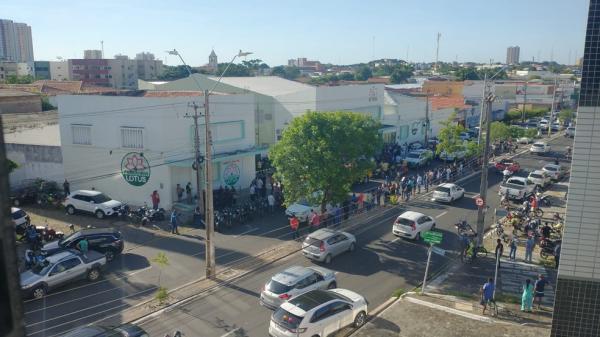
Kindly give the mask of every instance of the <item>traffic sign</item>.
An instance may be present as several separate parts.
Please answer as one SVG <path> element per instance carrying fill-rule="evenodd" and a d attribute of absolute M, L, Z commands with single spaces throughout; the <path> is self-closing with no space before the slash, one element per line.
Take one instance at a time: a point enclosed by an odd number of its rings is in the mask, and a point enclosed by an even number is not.
<path fill-rule="evenodd" d="M 482 207 L 484 205 L 484 201 L 481 197 L 477 197 L 476 199 L 475 197 L 475 202 L 478 207 Z"/>
<path fill-rule="evenodd" d="M 445 250 L 441 248 L 434 246 L 432 246 L 432 252 L 439 255 L 444 256 L 445 254 Z"/>
<path fill-rule="evenodd" d="M 426 231 L 428 232 L 424 232 L 422 236 L 425 242 L 427 242 L 431 244 L 437 244 L 441 243 L 443 235 L 442 232 L 432 231 Z"/>

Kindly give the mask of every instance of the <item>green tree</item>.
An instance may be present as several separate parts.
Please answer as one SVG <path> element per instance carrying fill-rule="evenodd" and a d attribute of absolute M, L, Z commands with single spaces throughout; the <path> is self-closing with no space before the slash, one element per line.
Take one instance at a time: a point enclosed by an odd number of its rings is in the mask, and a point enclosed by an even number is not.
<path fill-rule="evenodd" d="M 390 82 L 394 84 L 403 83 L 412 76 L 413 76 L 413 72 L 411 68 L 407 67 L 397 67 L 392 73 L 390 77 Z"/>
<path fill-rule="evenodd" d="M 283 133 L 282 139 L 271 148 L 269 155 L 277 173 L 277 178 L 281 180 L 285 187 L 284 196 L 287 203 L 291 203 L 304 199 L 310 202 L 319 204 L 324 212 L 327 203 L 336 203 L 344 201 L 350 191 L 351 186 L 354 182 L 363 177 L 375 166 L 371 158 L 380 150 L 382 143 L 378 122 L 362 113 L 346 112 L 309 112 L 299 117 L 295 118 Z"/>
<path fill-rule="evenodd" d="M 7 75 L 5 82 L 8 84 L 30 84 L 34 82 L 34 77 L 30 75 L 22 76 L 13 75 L 9 75 L 8 77 Z"/>
<path fill-rule="evenodd" d="M 13 171 L 19 167 L 17 163 L 9 159 L 7 159 L 7 169 L 9 174 L 13 172 Z"/>
<path fill-rule="evenodd" d="M 347 81 L 351 81 L 354 80 L 354 75 L 351 73 L 345 72 L 338 74 L 338 78 L 341 80 Z"/>
<path fill-rule="evenodd" d="M 466 156 L 470 158 L 478 156 L 482 154 L 483 150 L 483 144 L 478 144 L 476 140 L 469 140 L 471 141 L 467 141 L 465 146 L 466 148 Z"/>
<path fill-rule="evenodd" d="M 562 121 L 571 120 L 574 118 L 574 113 L 572 109 L 563 109 L 559 112 L 558 116 Z"/>
<path fill-rule="evenodd" d="M 505 140 L 512 136 L 509 127 L 505 123 L 498 121 L 496 121 L 491 123 L 490 130 L 491 128 L 490 137 L 490 141 L 495 142 L 493 141 L 500 140 Z"/>
<path fill-rule="evenodd" d="M 355 80 L 360 81 L 365 81 L 372 77 L 372 71 L 370 67 L 366 66 L 362 66 L 356 71 L 355 76 Z"/>
<path fill-rule="evenodd" d="M 479 75 L 477 71 L 474 67 L 461 67 L 456 70 L 454 74 L 457 78 L 459 81 L 470 80 L 477 80 L 479 79 Z"/>
<path fill-rule="evenodd" d="M 441 152 L 452 153 L 463 150 L 465 145 L 463 141 L 460 137 L 461 132 L 465 131 L 464 127 L 455 121 L 456 117 L 456 113 L 454 113 L 445 121 L 439 122 L 443 126 L 440 130 L 438 135 L 439 143 L 436 148 L 436 154 L 440 154 Z"/>
<path fill-rule="evenodd" d="M 277 66 L 272 68 L 271 74 L 275 76 L 277 76 L 292 80 L 297 78 L 301 75 L 300 71 L 297 67 L 283 66 Z"/>
<path fill-rule="evenodd" d="M 168 292 L 167 288 L 162 286 L 161 280 L 161 276 L 164 268 L 169 265 L 169 260 L 167 256 L 164 252 L 160 252 L 151 260 L 159 266 L 158 283 L 159 287 L 155 296 L 161 305 L 165 302 L 168 297 Z"/>
<path fill-rule="evenodd" d="M 157 79 L 170 81 L 188 77 L 189 76 L 189 72 L 188 71 L 184 65 L 179 65 L 177 66 L 164 66 L 162 74 L 157 77 L 159 78 Z M 198 70 L 194 69 L 195 68 L 190 68 L 192 73 L 198 73 Z"/>
<path fill-rule="evenodd" d="M 248 77 L 252 76 L 250 69 L 246 65 L 242 64 L 237 64 L 233 63 L 228 67 L 229 63 L 219 63 L 218 66 L 217 75 L 221 75 L 227 68 L 227 72 L 222 76 L 227 77 Z"/>

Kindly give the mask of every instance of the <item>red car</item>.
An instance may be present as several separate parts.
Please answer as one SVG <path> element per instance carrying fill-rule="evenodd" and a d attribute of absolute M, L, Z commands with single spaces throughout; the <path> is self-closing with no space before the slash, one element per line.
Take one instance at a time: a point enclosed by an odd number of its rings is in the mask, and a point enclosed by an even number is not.
<path fill-rule="evenodd" d="M 495 167 L 498 171 L 502 173 L 503 171 L 507 169 L 513 174 L 519 171 L 520 169 L 520 165 L 518 162 L 514 161 L 511 159 L 503 159 L 497 162 L 496 161 Z"/>

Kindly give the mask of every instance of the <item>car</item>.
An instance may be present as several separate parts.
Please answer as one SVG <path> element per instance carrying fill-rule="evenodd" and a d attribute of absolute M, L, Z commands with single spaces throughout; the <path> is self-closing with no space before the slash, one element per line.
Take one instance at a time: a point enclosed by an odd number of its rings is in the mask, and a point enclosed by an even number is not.
<path fill-rule="evenodd" d="M 551 176 L 549 174 L 542 170 L 535 170 L 528 175 L 528 179 L 538 186 L 544 188 L 549 185 L 551 184 L 551 180 L 552 180 Z"/>
<path fill-rule="evenodd" d="M 544 119 L 542 119 L 538 124 L 538 128 L 541 129 L 548 129 L 549 124 L 548 120 Z"/>
<path fill-rule="evenodd" d="M 101 275 L 101 270 L 106 264 L 106 258 L 103 254 L 90 250 L 85 255 L 74 249 L 70 249 L 47 257 L 39 264 L 35 265 L 32 269 L 26 271 L 20 274 L 20 282 L 22 291 L 26 297 L 32 297 L 38 299 L 43 298 L 49 290 L 54 289 L 77 280 L 86 278 L 90 281 L 95 281 L 99 279 Z"/>
<path fill-rule="evenodd" d="M 522 137 L 518 138 L 517 142 L 520 144 L 530 144 L 533 140 L 532 138 L 526 137 Z"/>
<path fill-rule="evenodd" d="M 68 214 L 72 215 L 79 211 L 90 213 L 95 215 L 98 219 L 102 219 L 107 216 L 111 216 L 116 214 L 123 204 L 98 191 L 92 190 L 77 190 L 68 195 L 64 201 L 63 204 Z"/>
<path fill-rule="evenodd" d="M 337 287 L 337 282 L 335 274 L 333 271 L 320 267 L 312 267 L 292 266 L 273 276 L 264 286 L 260 296 L 260 304 L 271 309 L 276 309 L 284 302 L 290 299 L 312 290 L 319 289 L 332 289 Z"/>
<path fill-rule="evenodd" d="M 567 127 L 567 128 L 565 132 L 565 137 L 574 138 L 575 134 L 575 127 Z"/>
<path fill-rule="evenodd" d="M 432 196 L 431 201 L 438 202 L 452 202 L 463 197 L 464 197 L 465 192 L 464 188 L 452 183 L 445 183 L 438 186 L 433 192 Z"/>
<path fill-rule="evenodd" d="M 397 218 L 394 222 L 392 230 L 393 234 L 397 236 L 416 240 L 420 240 L 422 233 L 434 229 L 436 225 L 434 219 L 422 213 L 411 211 L 406 211 L 397 217 Z"/>
<path fill-rule="evenodd" d="M 551 129 L 553 132 L 557 132 L 562 130 L 563 129 L 563 125 L 561 123 L 557 122 L 553 122 L 551 125 Z"/>
<path fill-rule="evenodd" d="M 418 141 L 416 141 L 411 143 L 410 143 L 408 147 L 410 151 L 413 151 L 423 149 L 424 147 L 422 143 Z"/>
<path fill-rule="evenodd" d="M 148 333 L 138 326 L 133 324 L 123 324 L 115 327 L 110 327 L 95 325 L 83 326 L 75 329 L 59 337 L 149 337 Z"/>
<path fill-rule="evenodd" d="M 439 159 L 443 161 L 452 161 L 459 160 L 463 159 L 466 155 L 466 150 L 461 150 L 451 153 L 447 153 L 446 151 L 442 151 L 439 155 Z"/>
<path fill-rule="evenodd" d="M 28 214 L 26 212 L 19 208 L 13 207 L 11 207 L 11 217 L 15 227 L 22 228 L 23 228 L 28 224 L 30 223 L 30 218 Z"/>
<path fill-rule="evenodd" d="M 497 172 L 503 173 L 505 169 L 506 170 L 510 171 L 511 174 L 513 174 L 519 171 L 520 171 L 520 164 L 517 162 L 511 159 L 507 158 L 503 158 L 495 163 L 495 168 L 499 171 Z"/>
<path fill-rule="evenodd" d="M 47 243 L 41 248 L 42 254 L 48 256 L 58 252 L 76 248 L 78 242 L 85 237 L 88 242 L 88 248 L 91 250 L 95 250 L 105 255 L 108 262 L 110 262 L 119 254 L 123 252 L 124 246 L 121 234 L 119 231 L 113 228 L 92 228 L 88 229 L 83 229 L 61 239 Z"/>
<path fill-rule="evenodd" d="M 567 174 L 567 170 L 564 166 L 560 165 L 550 164 L 546 164 L 542 169 L 542 171 L 546 172 L 551 178 L 552 180 L 557 181 L 559 180 Z"/>
<path fill-rule="evenodd" d="M 551 150 L 551 146 L 548 144 L 544 142 L 536 142 L 532 144 L 530 148 L 530 153 L 533 154 L 546 154 L 550 152 Z"/>
<path fill-rule="evenodd" d="M 414 150 L 408 153 L 405 159 L 409 167 L 420 167 L 429 165 L 433 157 L 433 151 L 425 149 L 421 149 L 419 150 Z"/>
<path fill-rule="evenodd" d="M 535 121 L 528 121 L 525 127 L 527 129 L 538 129 L 540 126 L 539 122 Z"/>
<path fill-rule="evenodd" d="M 521 177 L 510 177 L 504 182 L 500 186 L 499 195 L 506 196 L 510 199 L 523 200 L 528 197 L 535 194 L 537 189 L 537 185 L 532 181 L 527 178 Z"/>
<path fill-rule="evenodd" d="M 328 264 L 330 263 L 332 258 L 347 251 L 352 252 L 356 246 L 356 240 L 355 236 L 349 233 L 325 228 L 316 231 L 308 235 L 305 239 L 302 245 L 302 254 L 307 258 Z"/>
<path fill-rule="evenodd" d="M 317 336 L 321 337 L 332 336 L 335 332 L 352 325 L 357 329 L 366 323 L 368 311 L 368 302 L 364 297 L 350 290 L 340 288 L 328 290 L 314 290 L 301 295 L 282 304 L 271 316 L 268 334 L 272 337 L 293 337 L 304 336 L 313 337 Z"/>

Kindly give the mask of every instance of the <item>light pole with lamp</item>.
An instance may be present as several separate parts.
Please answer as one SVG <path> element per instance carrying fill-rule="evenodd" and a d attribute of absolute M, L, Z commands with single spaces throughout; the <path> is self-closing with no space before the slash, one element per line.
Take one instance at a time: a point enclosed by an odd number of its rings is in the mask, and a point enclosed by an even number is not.
<path fill-rule="evenodd" d="M 214 221 L 213 206 L 212 183 L 212 140 L 210 126 L 209 97 L 219 84 L 225 74 L 237 57 L 241 57 L 253 54 L 250 52 L 244 52 L 240 51 L 236 54 L 228 64 L 214 85 L 210 90 L 204 90 L 204 94 L 205 142 L 205 156 L 204 160 L 205 166 L 205 182 L 206 198 L 204 211 L 205 213 L 206 235 L 205 253 L 206 267 L 206 278 L 214 278 L 216 273 L 215 251 L 214 242 Z M 200 116 L 197 110 L 198 106 L 194 103 L 193 105 L 194 111 L 193 119 L 194 117 L 195 131 L 196 167 L 198 198 L 198 203 L 201 207 L 200 196 L 200 179 L 199 166 L 201 157 L 199 148 L 200 138 L 198 127 L 198 119 Z M 183 59 L 180 53 L 175 49 L 167 52 L 171 55 L 177 55 L 185 66 L 190 76 L 194 81 L 201 91 L 202 87 L 196 78 L 192 74 L 190 69 Z"/>

